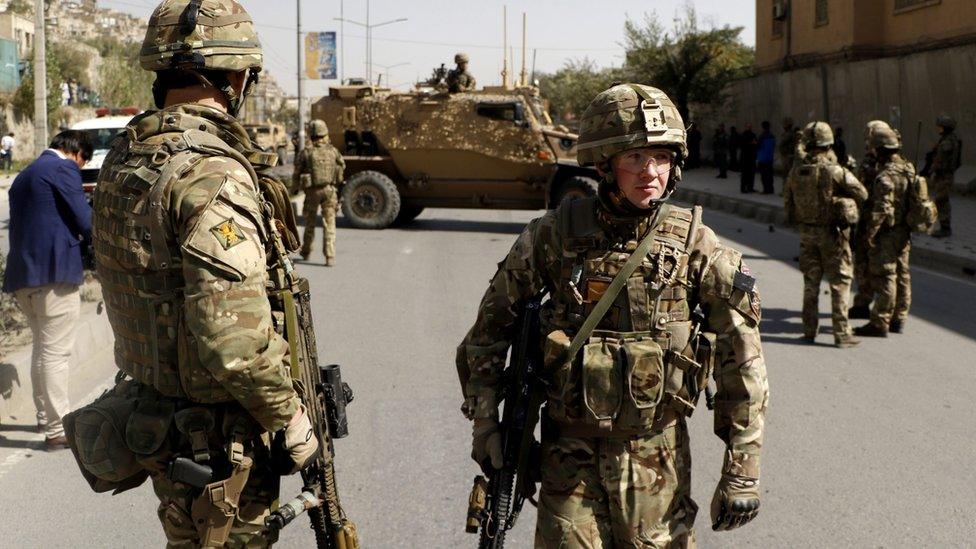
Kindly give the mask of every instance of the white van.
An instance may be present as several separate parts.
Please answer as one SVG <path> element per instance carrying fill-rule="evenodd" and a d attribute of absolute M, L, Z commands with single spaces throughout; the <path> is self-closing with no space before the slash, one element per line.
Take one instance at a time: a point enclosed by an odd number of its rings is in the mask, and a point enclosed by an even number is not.
<path fill-rule="evenodd" d="M 129 108 L 115 109 L 101 108 L 96 110 L 97 117 L 74 124 L 70 129 L 86 132 L 94 147 L 92 158 L 81 171 L 83 184 L 86 194 L 92 193 L 103 162 L 115 137 L 123 130 L 131 119 L 143 111 L 136 108 Z"/>

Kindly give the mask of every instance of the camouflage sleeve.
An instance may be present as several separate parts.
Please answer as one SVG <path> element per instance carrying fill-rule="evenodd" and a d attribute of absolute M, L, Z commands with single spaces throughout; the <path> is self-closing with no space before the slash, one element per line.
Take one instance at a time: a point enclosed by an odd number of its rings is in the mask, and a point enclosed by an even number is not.
<path fill-rule="evenodd" d="M 852 198 L 859 206 L 868 198 L 868 191 L 860 181 L 854 175 L 849 169 L 841 167 L 841 173 L 838 179 L 838 184 L 841 190 L 841 194 L 846 197 Z"/>
<path fill-rule="evenodd" d="M 282 429 L 299 408 L 288 369 L 288 345 L 273 329 L 270 305 L 266 291 L 267 276 L 264 244 L 265 234 L 256 193 L 248 173 L 237 162 L 223 158 L 211 158 L 202 162 L 175 185 L 171 194 L 171 210 L 181 243 L 185 284 L 184 315 L 187 329 L 197 345 L 187 351 L 197 353 L 201 364 L 268 432 Z"/>
<path fill-rule="evenodd" d="M 768 401 L 768 384 L 759 331 L 760 313 L 760 298 L 755 279 L 742 261 L 740 252 L 721 244 L 710 229 L 704 227 L 699 232 L 692 263 L 700 277 L 699 301 L 705 316 L 705 329 L 716 334 L 715 370 L 713 375 L 716 383 L 714 418 L 714 431 L 727 445 L 725 472 L 753 478 L 759 477 L 765 415 Z"/>
<path fill-rule="evenodd" d="M 545 270 L 545 265 L 551 265 L 552 250 L 560 250 L 555 245 L 554 214 L 550 214 L 531 222 L 523 231 L 504 260 L 500 263 L 481 301 L 475 323 L 459 346 L 457 352 L 457 367 L 465 400 L 462 409 L 469 419 L 498 416 L 499 384 L 508 350 L 515 336 L 513 330 L 522 303 L 543 290 L 550 282 Z"/>
<path fill-rule="evenodd" d="M 880 174 L 872 187 L 871 206 L 866 227 L 866 236 L 869 241 L 873 240 L 876 234 L 894 218 L 895 208 L 894 200 L 895 188 L 894 183 L 887 174 Z"/>

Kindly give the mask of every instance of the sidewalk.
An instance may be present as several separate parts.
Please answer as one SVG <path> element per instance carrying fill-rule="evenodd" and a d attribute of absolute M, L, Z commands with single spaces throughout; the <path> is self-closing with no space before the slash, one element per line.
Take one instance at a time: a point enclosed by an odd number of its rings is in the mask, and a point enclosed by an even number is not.
<path fill-rule="evenodd" d="M 779 194 L 782 190 L 782 177 L 776 176 L 775 189 L 777 194 L 765 195 L 757 193 L 743 194 L 739 193 L 739 172 L 728 171 L 729 179 L 716 179 L 717 171 L 709 166 L 683 172 L 683 178 L 673 196 L 679 201 L 696 204 L 766 223 L 785 226 L 785 214 L 783 200 Z M 954 194 L 951 199 L 953 226 L 953 235 L 945 239 L 936 239 L 927 235 L 913 234 L 912 241 L 911 264 L 967 279 L 976 277 L 976 197 Z M 761 187 L 757 176 L 756 187 Z"/>

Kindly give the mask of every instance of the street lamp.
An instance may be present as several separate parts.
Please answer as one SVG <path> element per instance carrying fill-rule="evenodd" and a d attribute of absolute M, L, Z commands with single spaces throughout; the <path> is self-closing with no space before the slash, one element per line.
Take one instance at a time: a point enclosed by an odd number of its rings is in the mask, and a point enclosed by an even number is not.
<path fill-rule="evenodd" d="M 386 70 L 382 74 L 381 72 L 377 84 L 380 85 L 382 81 L 382 77 L 385 73 L 388 83 L 391 78 L 391 74 L 390 70 L 397 67 L 410 65 L 413 63 L 407 62 L 403 62 L 398 64 L 390 65 L 384 65 L 378 64 L 376 65 Z M 387 87 L 393 87 L 388 84 Z"/>
<path fill-rule="evenodd" d="M 367 0 L 366 7 L 366 21 L 365 23 L 348 19 L 343 17 L 336 17 L 334 20 L 351 23 L 365 28 L 366 32 L 366 71 L 367 80 L 372 86 L 372 69 L 371 46 L 372 29 L 378 27 L 399 22 L 407 21 L 407 18 L 400 18 L 383 22 L 382 23 L 370 24 L 369 13 L 369 3 Z"/>

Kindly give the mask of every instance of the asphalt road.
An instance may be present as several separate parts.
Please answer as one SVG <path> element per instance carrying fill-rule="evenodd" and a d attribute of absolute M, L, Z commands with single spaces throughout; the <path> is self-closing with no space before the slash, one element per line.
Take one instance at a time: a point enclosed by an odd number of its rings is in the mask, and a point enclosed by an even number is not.
<path fill-rule="evenodd" d="M 697 523 L 701 547 L 969 547 L 976 536 L 976 474 L 972 465 L 976 442 L 972 434 L 976 410 L 970 391 L 976 384 L 976 316 L 976 285 L 916 269 L 914 276 L 914 305 L 906 333 L 844 351 L 830 347 L 828 295 L 821 299 L 823 331 L 816 346 L 799 345 L 801 278 L 794 261 L 799 243 L 794 234 L 708 211 L 704 220 L 726 241 L 740 247 L 759 280 L 764 302 L 763 338 L 771 390 L 763 468 L 763 509 L 754 524 L 727 534 L 710 531 L 707 508 L 721 467 L 722 444 L 711 432 L 711 414 L 702 408 L 691 421 L 694 462 L 694 495 L 702 509 Z M 469 426 L 459 413 L 460 397 L 454 366 L 454 349 L 474 319 L 477 304 L 495 267 L 525 223 L 538 212 L 429 210 L 407 228 L 371 232 L 339 227 L 337 267 L 329 269 L 317 264 L 302 264 L 298 270 L 312 280 L 321 360 L 340 363 L 357 396 L 349 408 L 351 437 L 337 442 L 340 488 L 348 513 L 359 525 L 365 547 L 473 547 L 475 538 L 462 532 L 467 496 L 476 467 L 469 459 Z M 148 484 L 119 496 L 90 493 L 67 452 L 49 454 L 36 449 L 40 436 L 30 432 L 31 412 L 17 418 L 23 426 L 0 426 L 0 514 L 5 518 L 0 547 L 127 547 L 162 546 L 162 533 L 155 517 L 155 499 Z M 84 402 L 112 375 L 111 354 L 108 350 L 98 360 L 80 366 L 72 387 L 73 402 Z M 511 547 L 531 547 L 535 512 L 530 506 L 509 538 Z M 310 547 L 313 541 L 303 522 L 286 529 L 280 547 Z M 298 492 L 295 479 L 286 480 L 283 498 Z"/>

